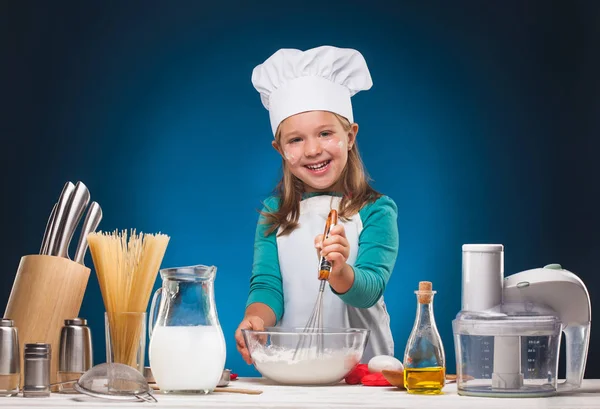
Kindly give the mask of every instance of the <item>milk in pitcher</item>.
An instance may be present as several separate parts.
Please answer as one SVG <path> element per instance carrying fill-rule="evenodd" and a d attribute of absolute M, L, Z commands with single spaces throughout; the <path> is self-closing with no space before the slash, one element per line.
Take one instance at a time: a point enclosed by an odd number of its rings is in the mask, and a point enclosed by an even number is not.
<path fill-rule="evenodd" d="M 225 366 L 226 354 L 225 340 L 220 326 L 208 326 L 156 326 L 152 333 L 149 350 L 149 359 L 153 375 L 160 390 L 164 392 L 183 393 L 208 393 L 214 390 L 220 379 Z"/>

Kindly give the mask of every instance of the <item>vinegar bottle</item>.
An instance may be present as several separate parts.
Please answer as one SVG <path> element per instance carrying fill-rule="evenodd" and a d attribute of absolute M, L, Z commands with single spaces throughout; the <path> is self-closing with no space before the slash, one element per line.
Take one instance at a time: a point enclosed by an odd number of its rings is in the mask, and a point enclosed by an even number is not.
<path fill-rule="evenodd" d="M 432 283 L 427 281 L 419 282 L 419 290 L 414 292 L 417 296 L 417 310 L 414 325 L 405 349 L 404 360 L 404 385 L 408 393 L 415 394 L 440 394 L 445 384 L 445 356 L 442 341 L 436 326 L 433 309 L 433 298 L 437 291 L 432 291 Z"/>

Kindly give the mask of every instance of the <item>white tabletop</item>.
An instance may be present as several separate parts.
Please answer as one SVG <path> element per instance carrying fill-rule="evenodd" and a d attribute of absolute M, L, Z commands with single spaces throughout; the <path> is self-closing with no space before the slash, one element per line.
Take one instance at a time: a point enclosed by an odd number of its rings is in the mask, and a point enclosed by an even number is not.
<path fill-rule="evenodd" d="M 275 385 L 264 379 L 256 378 L 242 378 L 231 382 L 228 388 L 261 390 L 263 394 L 255 395 L 219 392 L 200 396 L 163 395 L 159 393 L 155 394 L 159 403 L 141 403 L 108 401 L 80 395 L 69 395 L 53 394 L 48 398 L 24 398 L 20 396 L 0 399 L 0 408 L 46 408 L 75 406 L 82 409 L 103 407 L 118 408 L 129 408 L 139 405 L 161 408 L 387 408 L 441 408 L 448 409 L 483 408 L 487 409 L 504 408 L 559 408 L 563 409 L 576 408 L 600 408 L 600 379 L 585 380 L 582 388 L 578 393 L 544 398 L 480 398 L 459 396 L 456 392 L 456 384 L 446 384 L 443 395 L 427 396 L 410 395 L 403 391 L 393 387 L 370 387 L 359 385 L 347 385 L 343 382 L 335 386 L 319 387 L 299 387 Z"/>

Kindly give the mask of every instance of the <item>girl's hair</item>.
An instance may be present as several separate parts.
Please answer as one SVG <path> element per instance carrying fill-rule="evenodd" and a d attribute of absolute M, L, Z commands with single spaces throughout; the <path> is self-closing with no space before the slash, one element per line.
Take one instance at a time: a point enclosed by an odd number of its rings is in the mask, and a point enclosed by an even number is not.
<path fill-rule="evenodd" d="M 268 235 L 281 227 L 281 235 L 289 234 L 297 227 L 300 214 L 300 204 L 304 190 L 303 182 L 291 173 L 286 161 L 282 158 L 282 170 L 283 176 L 275 188 L 274 195 L 279 198 L 279 208 L 276 212 L 260 211 L 265 218 L 265 223 L 270 225 L 264 235 Z M 369 185 L 369 178 L 366 172 L 355 141 L 348 154 L 347 163 L 340 177 L 343 183 L 343 195 L 339 205 L 339 217 L 346 220 L 355 214 L 366 204 L 376 200 L 382 196 Z M 344 131 L 348 132 L 352 129 L 350 122 L 345 118 L 337 114 L 333 113 L 343 126 Z M 280 125 L 276 132 L 275 139 L 279 144 L 281 136 Z"/>

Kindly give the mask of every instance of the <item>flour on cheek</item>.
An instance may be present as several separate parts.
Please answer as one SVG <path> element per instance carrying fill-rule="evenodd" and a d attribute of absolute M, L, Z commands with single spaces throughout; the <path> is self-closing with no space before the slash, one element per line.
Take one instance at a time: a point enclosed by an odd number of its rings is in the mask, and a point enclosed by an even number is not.
<path fill-rule="evenodd" d="M 286 150 L 284 153 L 285 158 L 289 163 L 289 164 L 293 166 L 293 165 L 297 164 L 298 160 L 298 158 L 292 153 Z"/>
<path fill-rule="evenodd" d="M 345 147 L 345 141 L 341 139 L 335 138 L 332 138 L 325 140 L 322 142 L 322 146 L 324 150 L 328 151 L 330 154 L 334 155 L 338 155 Z"/>

